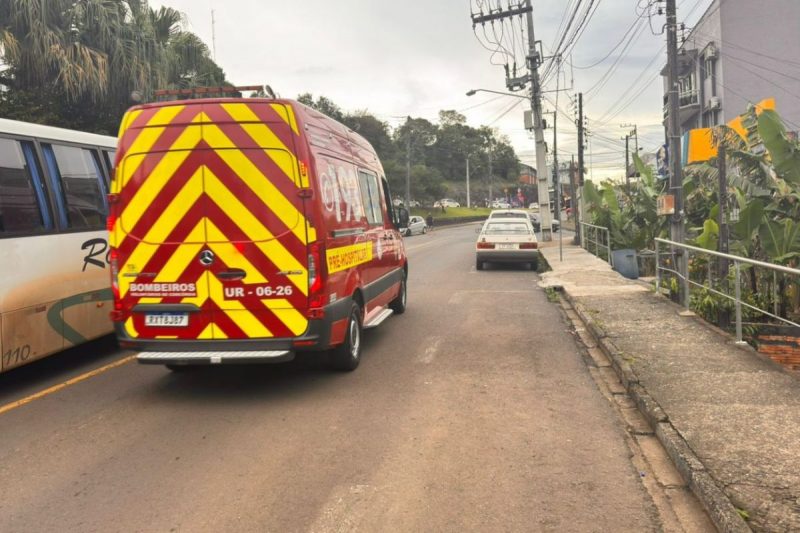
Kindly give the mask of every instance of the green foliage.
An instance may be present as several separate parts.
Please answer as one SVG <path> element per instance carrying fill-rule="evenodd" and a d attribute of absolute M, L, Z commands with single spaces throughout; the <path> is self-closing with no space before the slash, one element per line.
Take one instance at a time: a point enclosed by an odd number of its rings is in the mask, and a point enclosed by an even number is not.
<path fill-rule="evenodd" d="M 500 196 L 504 188 L 516 191 L 519 173 L 519 161 L 509 140 L 487 127 L 474 128 L 467 125 L 465 116 L 453 110 L 440 110 L 438 124 L 423 118 L 408 117 L 405 122 L 392 131 L 387 124 L 364 110 L 348 113 L 324 96 L 315 97 L 308 92 L 297 97 L 299 101 L 341 122 L 367 139 L 377 151 L 392 190 L 396 196 L 404 196 L 408 164 L 410 163 L 410 182 L 412 199 L 431 205 L 437 198 L 450 197 L 466 204 L 465 182 L 467 157 L 470 161 L 471 197 L 475 204 L 482 204 L 484 198 L 489 198 L 490 184 L 494 196 Z M 493 171 L 489 174 L 489 157 Z"/>
<path fill-rule="evenodd" d="M 661 192 L 663 185 L 656 180 L 653 171 L 643 163 L 638 155 L 634 154 L 634 162 L 641 177 L 638 181 L 632 184 L 630 190 L 623 184 L 619 184 L 608 181 L 601 183 L 599 187 L 590 181 L 585 182 L 583 194 L 593 224 L 609 228 L 612 248 L 617 249 L 633 248 L 642 249 L 651 247 L 654 237 L 664 234 L 666 226 L 666 218 L 658 216 L 656 210 L 658 196 Z"/>
<path fill-rule="evenodd" d="M 185 30 L 185 17 L 173 8 L 162 7 L 157 10 L 150 8 L 146 0 L 17 0 L 0 2 L 0 64 L 6 68 L 0 72 L 0 83 L 8 89 L 0 92 L 0 116 L 16 119 L 115 135 L 122 115 L 132 103 L 131 96 L 134 91 L 151 101 L 154 89 L 225 84 L 224 72 L 212 60 L 207 46 L 194 34 Z"/>

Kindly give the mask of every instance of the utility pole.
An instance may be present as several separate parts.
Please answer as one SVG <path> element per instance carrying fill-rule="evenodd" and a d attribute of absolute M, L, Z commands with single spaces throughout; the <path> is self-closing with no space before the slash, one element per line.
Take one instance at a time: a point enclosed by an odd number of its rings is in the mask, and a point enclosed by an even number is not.
<path fill-rule="evenodd" d="M 487 207 L 491 206 L 491 203 L 494 199 L 493 194 L 493 167 L 492 146 L 490 142 L 489 147 L 488 155 L 489 177 L 489 205 Z"/>
<path fill-rule="evenodd" d="M 578 136 L 578 143 L 577 194 L 577 198 L 576 215 L 575 219 L 576 229 L 574 241 L 575 244 L 581 245 L 582 241 L 582 230 L 581 221 L 583 217 L 583 203 L 582 188 L 584 184 L 584 129 L 583 106 L 583 93 L 578 93 L 578 122 L 577 126 Z"/>
<path fill-rule="evenodd" d="M 216 49 L 215 26 L 215 12 L 212 8 L 211 13 L 212 38 L 212 58 L 216 63 Z"/>
<path fill-rule="evenodd" d="M 530 97 L 535 138 L 538 190 L 543 240 L 551 240 L 551 221 L 547 165 L 541 102 L 541 90 L 538 69 L 541 59 L 536 49 L 536 43 L 534 32 L 532 0 L 525 0 L 522 4 L 508 5 L 508 9 L 492 9 L 486 14 L 482 13 L 472 15 L 473 26 L 509 17 L 525 15 L 527 20 L 528 52 L 527 59 L 529 75 L 518 78 L 507 78 L 506 83 L 510 90 L 524 87 L 527 82 L 531 82 Z"/>
<path fill-rule="evenodd" d="M 466 158 L 466 200 L 467 208 L 471 207 L 470 206 L 470 177 L 469 154 Z"/>
<path fill-rule="evenodd" d="M 667 45 L 668 59 L 668 105 L 669 109 L 668 132 L 670 167 L 670 191 L 674 196 L 674 213 L 671 218 L 671 240 L 682 244 L 685 239 L 685 233 L 683 216 L 682 177 L 680 139 L 681 137 L 679 117 L 678 68 L 678 62 L 676 0 L 666 0 Z M 684 280 L 688 280 L 688 268 L 686 254 L 680 249 L 675 251 L 678 272 Z M 683 302 L 688 304 L 688 294 L 682 294 Z"/>
<path fill-rule="evenodd" d="M 630 195 L 630 185 L 629 162 L 629 143 L 630 135 L 626 135 L 624 139 L 626 148 L 625 149 L 625 172 L 626 186 L 628 195 Z"/>
<path fill-rule="evenodd" d="M 410 180 L 411 158 L 411 139 L 410 116 L 407 117 L 406 142 L 406 176 L 405 205 L 406 209 L 410 209 Z"/>
<path fill-rule="evenodd" d="M 536 43 L 534 35 L 532 0 L 525 0 L 529 52 L 528 59 L 528 64 L 530 72 L 531 90 L 531 103 L 534 120 L 534 128 L 536 151 L 536 155 L 538 182 L 538 188 L 543 241 L 552 240 L 551 228 L 552 224 L 550 208 L 547 165 L 546 160 L 546 147 L 544 136 L 541 102 L 541 91 L 538 67 L 541 59 L 536 50 Z"/>
<path fill-rule="evenodd" d="M 557 109 L 553 113 L 553 179 L 554 187 L 556 208 L 555 206 L 557 220 L 559 224 L 559 257 L 560 261 L 563 261 L 563 231 L 561 231 L 561 189 L 560 185 L 559 172 L 557 148 Z M 543 225 L 544 223 L 544 219 L 541 215 L 541 208 L 540 211 L 540 215 Z M 551 223 L 546 227 L 551 228 Z M 544 225 L 541 230 L 544 231 Z"/>

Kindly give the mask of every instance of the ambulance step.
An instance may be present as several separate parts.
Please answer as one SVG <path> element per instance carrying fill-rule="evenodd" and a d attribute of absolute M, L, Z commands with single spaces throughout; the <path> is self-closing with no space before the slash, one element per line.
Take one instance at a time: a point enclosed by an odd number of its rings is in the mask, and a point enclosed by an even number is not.
<path fill-rule="evenodd" d="M 385 308 L 373 317 L 369 317 L 368 321 L 364 324 L 363 329 L 369 329 L 374 328 L 378 326 L 382 323 L 390 316 L 394 313 L 390 308 Z"/>
<path fill-rule="evenodd" d="M 283 350 L 275 350 L 273 351 L 232 351 L 224 352 L 220 351 L 174 352 L 140 352 L 137 356 L 137 360 L 142 363 L 164 364 L 171 363 L 212 364 L 248 362 L 264 362 L 282 360 L 290 360 L 293 356 L 292 352 Z"/>

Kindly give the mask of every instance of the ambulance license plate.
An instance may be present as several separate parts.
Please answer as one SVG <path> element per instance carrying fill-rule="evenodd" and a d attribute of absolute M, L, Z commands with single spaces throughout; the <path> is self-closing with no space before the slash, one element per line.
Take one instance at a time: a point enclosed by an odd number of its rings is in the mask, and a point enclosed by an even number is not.
<path fill-rule="evenodd" d="M 517 245 L 515 244 L 498 244 L 496 249 L 507 250 L 512 250 L 517 249 Z"/>
<path fill-rule="evenodd" d="M 145 326 L 166 327 L 184 327 L 188 326 L 188 313 L 159 313 L 155 314 L 145 314 Z"/>

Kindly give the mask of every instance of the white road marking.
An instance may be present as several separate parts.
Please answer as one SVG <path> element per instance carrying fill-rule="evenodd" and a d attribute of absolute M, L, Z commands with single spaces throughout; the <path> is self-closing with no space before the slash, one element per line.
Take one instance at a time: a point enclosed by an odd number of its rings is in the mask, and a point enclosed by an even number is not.
<path fill-rule="evenodd" d="M 430 364 L 433 360 L 436 354 L 443 339 L 441 338 L 436 338 L 430 346 L 426 348 L 424 353 L 419 356 L 419 361 L 425 364 Z"/>

